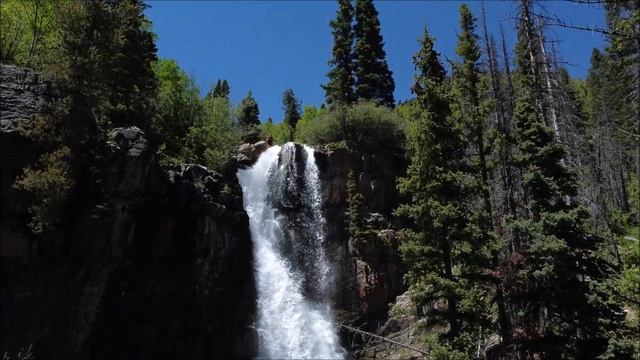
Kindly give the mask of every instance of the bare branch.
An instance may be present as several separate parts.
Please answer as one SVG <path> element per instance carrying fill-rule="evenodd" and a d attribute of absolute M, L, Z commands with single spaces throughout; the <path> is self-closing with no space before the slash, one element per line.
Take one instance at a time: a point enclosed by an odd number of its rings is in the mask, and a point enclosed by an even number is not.
<path fill-rule="evenodd" d="M 552 16 L 548 16 L 540 14 L 533 14 L 541 19 L 547 20 L 546 24 L 548 25 L 579 30 L 592 32 L 599 33 L 604 35 L 615 36 L 631 40 L 636 40 L 630 36 L 626 34 L 608 30 L 600 27 L 595 26 L 583 25 L 577 25 L 572 23 L 571 21 L 567 22 L 561 19 L 556 15 Z"/>

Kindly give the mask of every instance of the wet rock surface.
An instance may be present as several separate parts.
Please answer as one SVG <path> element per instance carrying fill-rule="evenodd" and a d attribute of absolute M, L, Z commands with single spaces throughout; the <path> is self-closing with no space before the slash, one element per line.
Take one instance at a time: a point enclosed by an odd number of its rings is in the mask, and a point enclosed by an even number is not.
<path fill-rule="evenodd" d="M 398 241 L 395 231 L 391 230 L 393 210 L 398 206 L 400 199 L 396 186 L 396 178 L 404 174 L 406 166 L 404 158 L 391 154 L 359 154 L 343 149 L 332 150 L 320 149 L 315 153 L 323 186 L 323 194 L 327 224 L 327 237 L 330 247 L 330 253 L 339 265 L 336 270 L 337 280 L 336 308 L 352 314 L 344 318 L 349 324 L 375 327 L 386 318 L 389 307 L 397 295 L 405 290 L 402 279 L 405 271 L 398 250 Z M 345 212 L 347 208 L 347 183 L 348 175 L 351 170 L 355 172 L 358 182 L 359 191 L 363 194 L 368 215 L 366 221 L 372 230 L 363 243 L 357 243 L 351 240 L 347 231 Z"/>
<path fill-rule="evenodd" d="M 247 143 L 243 144 L 238 147 L 236 155 L 234 157 L 235 162 L 240 166 L 250 166 L 255 163 L 261 154 L 268 149 L 272 144 L 268 141 L 258 141 L 254 143 Z"/>

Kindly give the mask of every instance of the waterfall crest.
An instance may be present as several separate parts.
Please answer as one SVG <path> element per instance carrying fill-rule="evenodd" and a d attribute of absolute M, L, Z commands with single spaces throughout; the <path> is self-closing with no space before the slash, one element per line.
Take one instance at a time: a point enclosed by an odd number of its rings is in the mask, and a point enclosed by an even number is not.
<path fill-rule="evenodd" d="M 243 190 L 244 206 L 249 218 L 255 258 L 255 273 L 258 292 L 258 311 L 257 328 L 260 342 L 259 355 L 266 358 L 331 359 L 344 359 L 344 350 L 340 347 L 330 306 L 332 277 L 331 268 L 325 255 L 325 225 L 321 207 L 320 185 L 313 149 L 292 143 L 288 143 L 283 146 L 274 146 L 265 151 L 251 168 L 239 170 L 237 175 Z"/>

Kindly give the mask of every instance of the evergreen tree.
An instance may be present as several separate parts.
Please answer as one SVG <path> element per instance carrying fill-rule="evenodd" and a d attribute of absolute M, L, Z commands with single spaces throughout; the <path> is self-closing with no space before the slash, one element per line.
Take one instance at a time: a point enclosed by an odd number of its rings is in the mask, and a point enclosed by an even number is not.
<path fill-rule="evenodd" d="M 519 264 L 519 279 L 511 279 L 521 285 L 514 286 L 510 295 L 518 309 L 514 329 L 520 336 L 514 338 L 517 352 L 534 356 L 542 354 L 549 358 L 593 358 L 604 352 L 608 345 L 607 339 L 613 329 L 605 327 L 618 319 L 616 306 L 599 301 L 602 295 L 596 291 L 597 285 L 607 274 L 602 272 L 609 267 L 595 255 L 601 239 L 585 230 L 588 213 L 584 208 L 573 205 L 569 199 L 576 194 L 576 178 L 562 163 L 564 152 L 561 146 L 555 143 L 553 131 L 548 128 L 533 105 L 530 97 L 521 95 L 517 102 L 514 117 L 517 144 L 515 159 L 523 174 L 523 204 L 527 215 L 511 223 L 516 235 L 517 251 L 523 259 Z"/>
<path fill-rule="evenodd" d="M 465 271 L 470 274 L 475 274 L 473 284 L 478 293 L 482 293 L 484 298 L 488 298 L 495 294 L 498 307 L 498 320 L 503 340 L 509 342 L 510 332 L 505 312 L 505 301 L 497 279 L 485 277 L 483 281 L 477 280 L 483 278 L 480 274 L 489 273 L 498 265 L 500 256 L 498 242 L 493 233 L 494 218 L 490 180 L 489 175 L 491 170 L 488 163 L 489 149 L 487 138 L 487 122 L 490 111 L 489 100 L 483 98 L 484 87 L 481 83 L 481 73 L 479 65 L 481 50 L 478 44 L 479 39 L 475 32 L 476 26 L 476 19 L 464 3 L 460 8 L 460 22 L 461 30 L 458 36 L 456 54 L 461 58 L 461 62 L 453 64 L 453 96 L 452 107 L 454 115 L 462 126 L 470 143 L 468 152 L 469 166 L 466 170 L 470 176 L 467 185 L 469 192 L 469 233 L 474 250 L 467 255 L 462 261 L 466 267 Z M 483 308 L 476 305 L 476 309 L 468 309 L 475 314 L 475 322 L 483 328 L 490 331 L 492 326 L 492 314 L 487 305 Z"/>
<path fill-rule="evenodd" d="M 239 125 L 243 126 L 260 125 L 258 105 L 250 90 L 246 96 L 241 102 L 238 109 L 238 113 L 237 117 Z"/>
<path fill-rule="evenodd" d="M 612 267 L 597 255 L 602 239 L 586 230 L 587 211 L 576 204 L 575 198 L 577 187 L 576 177 L 564 164 L 565 151 L 558 143 L 554 132 L 547 124 L 537 107 L 535 94 L 539 92 L 538 83 L 530 71 L 532 67 L 530 54 L 525 47 L 519 47 L 517 53 L 520 73 L 520 88 L 514 115 L 514 161 L 522 176 L 522 191 L 518 218 L 509 222 L 514 235 L 514 247 L 505 270 L 505 286 L 510 303 L 513 322 L 513 356 L 520 357 L 567 358 L 595 358 L 606 351 L 617 330 L 611 326 L 619 321 L 618 306 L 600 291 L 602 281 Z"/>
<path fill-rule="evenodd" d="M 108 1 L 104 4 L 115 7 L 110 11 L 111 20 L 115 22 L 115 30 L 112 36 L 114 44 L 110 54 L 106 70 L 105 81 L 102 85 L 110 89 L 111 94 L 109 98 L 110 108 L 107 115 L 114 126 L 127 126 L 136 125 L 143 129 L 149 129 L 151 118 L 155 112 L 154 99 L 157 83 L 152 64 L 157 60 L 154 36 L 150 29 L 150 24 L 144 16 L 144 11 L 147 7 L 142 0 L 131 0 L 129 1 L 118 1 L 113 5 Z"/>
<path fill-rule="evenodd" d="M 223 79 L 224 80 L 218 79 L 215 85 L 212 90 L 210 90 L 206 97 L 220 98 L 224 98 L 228 99 L 230 94 L 230 89 L 227 80 Z"/>
<path fill-rule="evenodd" d="M 372 0 L 356 0 L 355 13 L 356 24 L 354 28 L 355 38 L 354 56 L 355 64 L 355 93 L 358 100 L 371 101 L 393 108 L 395 102 L 393 94 L 395 85 L 392 74 L 387 65 L 386 54 L 383 48 L 383 40 L 380 31 L 380 24 L 377 11 Z"/>
<path fill-rule="evenodd" d="M 613 76 L 617 85 L 612 89 L 618 94 L 618 107 L 613 110 L 617 113 L 615 119 L 618 130 L 622 130 L 623 135 L 619 139 L 623 147 L 629 173 L 634 172 L 634 176 L 630 180 L 634 182 L 629 187 L 639 186 L 640 178 L 640 1 L 606 1 L 607 24 L 612 33 L 610 46 L 607 50 L 614 69 Z M 640 237 L 640 193 L 639 191 L 629 205 L 638 204 L 636 208 L 629 208 L 630 220 L 634 222 L 637 229 L 637 236 Z"/>
<path fill-rule="evenodd" d="M 399 191 L 410 199 L 409 203 L 399 206 L 397 213 L 408 217 L 414 224 L 413 229 L 403 231 L 402 255 L 408 267 L 407 278 L 411 293 L 419 312 L 430 307 L 433 302 L 446 301 L 446 308 L 442 311 L 434 311 L 427 316 L 435 321 L 444 321 L 448 326 L 447 340 L 449 345 L 455 348 L 464 347 L 459 337 L 464 328 L 461 306 L 461 299 L 469 297 L 469 303 L 473 303 L 466 278 L 453 272 L 463 271 L 460 261 L 471 249 L 468 239 L 464 199 L 464 151 L 466 147 L 459 126 L 452 121 L 445 85 L 445 71 L 433 46 L 433 41 L 425 28 L 419 52 L 415 54 L 413 60 L 417 73 L 412 90 L 416 94 L 421 113 L 411 121 L 407 134 L 407 148 L 411 160 L 406 177 L 399 179 Z"/>
<path fill-rule="evenodd" d="M 354 90 L 353 65 L 352 55 L 353 35 L 352 27 L 353 15 L 353 8 L 351 4 L 351 0 L 339 0 L 339 8 L 336 19 L 330 22 L 334 41 L 332 57 L 329 63 L 332 67 L 328 74 L 329 82 L 322 86 L 325 91 L 325 100 L 327 104 L 352 104 L 355 100 Z"/>
<path fill-rule="evenodd" d="M 461 5 L 460 10 L 461 20 L 461 32 L 458 36 L 458 44 L 456 52 L 463 62 L 455 64 L 453 77 L 454 87 L 456 116 L 460 118 L 468 132 L 467 136 L 475 145 L 473 167 L 478 176 L 479 181 L 476 185 L 481 194 L 482 202 L 482 210 L 484 219 L 479 219 L 479 227 L 483 233 L 482 237 L 484 243 L 488 243 L 489 234 L 491 230 L 492 214 L 489 187 L 489 169 L 487 163 L 487 147 L 485 143 L 488 106 L 481 98 L 481 91 L 479 62 L 481 51 L 478 42 L 478 37 L 475 33 L 476 20 L 466 5 Z"/>
<path fill-rule="evenodd" d="M 283 101 L 282 99 L 284 114 L 284 122 L 290 130 L 289 141 L 292 141 L 294 136 L 297 124 L 301 117 L 300 108 L 300 101 L 296 98 L 292 89 L 287 89 L 283 94 Z"/>

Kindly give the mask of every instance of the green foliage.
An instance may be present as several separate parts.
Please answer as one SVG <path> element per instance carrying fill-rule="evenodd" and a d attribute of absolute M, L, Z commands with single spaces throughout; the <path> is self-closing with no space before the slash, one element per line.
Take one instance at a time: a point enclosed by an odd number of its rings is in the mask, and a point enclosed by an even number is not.
<path fill-rule="evenodd" d="M 203 115 L 189 130 L 186 141 L 186 145 L 183 151 L 183 156 L 187 161 L 202 164 L 211 169 L 219 170 L 227 163 L 230 158 L 230 154 L 234 147 L 238 145 L 241 141 L 241 130 L 233 123 L 233 110 L 228 100 L 224 97 L 209 97 L 204 100 L 203 105 Z"/>
<path fill-rule="evenodd" d="M 73 186 L 87 193 L 73 194 L 81 199 L 98 198 L 102 190 L 102 173 L 105 161 L 107 131 L 114 126 L 137 126 L 146 130 L 155 111 L 156 81 L 152 66 L 156 59 L 156 50 L 148 24 L 143 15 L 145 5 L 137 0 L 123 2 L 70 0 L 62 2 L 26 2 L 24 6 L 40 3 L 43 17 L 38 26 L 42 26 L 42 38 L 30 34 L 32 42 L 36 42 L 27 61 L 38 61 L 35 65 L 54 80 L 61 96 L 50 104 L 48 114 L 36 120 L 32 129 L 28 129 L 24 132 L 43 146 L 44 153 L 39 162 L 27 168 L 17 182 L 17 186 L 30 193 L 34 202 L 31 206 L 32 218 L 31 226 L 34 232 L 43 232 L 59 224 L 67 197 Z M 51 6 L 53 24 L 49 26 L 49 6 Z M 26 14 L 24 20 L 36 15 Z"/>
<path fill-rule="evenodd" d="M 109 48 L 105 49 L 108 55 L 106 66 L 109 71 L 105 75 L 102 84 L 111 90 L 108 96 L 108 106 L 106 115 L 113 126 L 125 126 L 136 125 L 142 129 L 149 130 L 152 116 L 156 113 L 154 96 L 158 86 L 153 66 L 157 59 L 154 35 L 150 30 L 150 24 L 144 16 L 144 11 L 147 7 L 142 0 L 118 1 L 108 13 L 108 20 L 113 23 L 113 34 L 105 33 L 105 39 L 113 41 Z"/>
<path fill-rule="evenodd" d="M 509 295 L 512 299 L 517 298 L 520 306 L 516 326 L 526 333 L 528 337 L 540 339 L 535 343 L 520 340 L 517 345 L 526 351 L 542 353 L 549 357 L 582 358 L 604 353 L 616 329 L 614 324 L 619 321 L 619 304 L 602 300 L 606 298 L 597 290 L 599 285 L 609 274 L 603 269 L 612 268 L 595 252 L 603 240 L 586 230 L 585 223 L 590 216 L 585 209 L 575 204 L 576 179 L 573 173 L 563 164 L 564 150 L 555 140 L 553 131 L 547 127 L 526 92 L 522 91 L 517 101 L 514 117 L 516 150 L 514 158 L 523 175 L 524 207 L 528 214 L 511 223 L 518 245 L 516 249 L 526 255 L 526 260 L 519 274 L 523 287 Z M 544 313 L 544 319 L 539 318 Z"/>
<path fill-rule="evenodd" d="M 627 191 L 629 196 L 629 218 L 634 219 L 640 214 L 640 179 L 634 175 L 630 175 L 630 180 L 627 187 Z M 640 223 L 634 223 L 637 230 L 634 235 L 640 240 Z"/>
<path fill-rule="evenodd" d="M 259 113 L 259 108 L 257 103 L 251 92 L 249 91 L 246 96 L 241 102 L 238 108 L 237 113 L 237 118 L 238 124 L 245 127 L 253 125 L 260 126 Z"/>
<path fill-rule="evenodd" d="M 454 350 L 449 346 L 443 345 L 441 341 L 440 342 L 436 336 L 427 336 L 424 342 L 426 343 L 429 350 L 429 359 L 438 360 L 465 360 L 469 359 L 469 355 L 459 351 Z"/>
<path fill-rule="evenodd" d="M 304 139 L 302 134 L 306 132 L 309 127 L 314 123 L 316 118 L 320 112 L 316 107 L 310 105 L 304 106 L 304 110 L 300 120 L 298 122 L 295 131 L 294 140 L 302 143 L 306 143 L 305 139 Z"/>
<path fill-rule="evenodd" d="M 433 47 L 433 41 L 426 30 L 420 41 L 420 49 L 413 58 L 417 71 L 413 88 L 420 110 L 411 121 L 407 130 L 407 150 L 411 160 L 406 176 L 399 179 L 399 191 L 410 199 L 397 209 L 397 214 L 409 218 L 414 227 L 402 231 L 401 253 L 408 267 L 407 279 L 413 300 L 419 309 L 428 308 L 433 301 L 445 301 L 447 310 L 428 315 L 435 321 L 443 321 L 450 327 L 447 336 L 450 345 L 459 344 L 457 339 L 463 329 L 460 304 L 469 288 L 464 282 L 465 275 L 462 260 L 475 248 L 468 241 L 464 186 L 465 177 L 463 164 L 465 143 L 460 129 L 451 116 L 444 84 L 444 69 Z"/>
<path fill-rule="evenodd" d="M 282 99 L 284 114 L 284 118 L 283 122 L 290 130 L 289 136 L 287 137 L 288 141 L 292 141 L 294 137 L 295 131 L 296 126 L 301 117 L 300 110 L 300 101 L 296 98 L 292 89 L 287 89 L 283 94 L 283 101 Z"/>
<path fill-rule="evenodd" d="M 49 153 L 46 153 L 41 157 L 36 165 L 26 168 L 24 172 L 17 180 L 14 185 L 17 188 L 29 192 L 33 197 L 33 203 L 29 208 L 32 218 L 29 226 L 34 233 L 39 234 L 52 229 L 61 223 L 62 217 L 62 210 L 68 198 L 69 192 L 74 184 L 71 167 L 69 163 L 70 151 L 68 147 L 63 146 Z"/>
<path fill-rule="evenodd" d="M 402 148 L 403 138 L 404 122 L 394 111 L 372 103 L 362 103 L 349 107 L 338 106 L 332 109 L 320 111 L 311 121 L 301 122 L 298 127 L 298 140 L 311 145 L 323 145 L 333 143 L 344 142 L 349 149 L 361 151 L 372 152 L 387 150 L 394 150 Z"/>
<path fill-rule="evenodd" d="M 13 63 L 19 66 L 29 67 L 39 69 L 46 63 L 60 40 L 59 35 L 55 30 L 56 22 L 54 11 L 56 1 L 50 0 L 2 0 L 0 4 L 0 63 Z"/>
<path fill-rule="evenodd" d="M 352 241 L 356 244 L 363 244 L 366 240 L 368 233 L 368 229 L 366 228 L 365 217 L 365 211 L 364 196 L 359 192 L 356 176 L 352 169 L 349 171 L 347 185 L 347 201 L 348 207 L 346 212 L 347 222 L 347 227 Z"/>
<path fill-rule="evenodd" d="M 353 11 L 351 0 L 339 0 L 339 8 L 336 19 L 332 20 L 330 24 L 334 41 L 332 57 L 328 64 L 332 67 L 328 74 L 329 82 L 321 87 L 325 90 L 325 98 L 327 104 L 342 104 L 347 105 L 355 102 L 355 96 L 353 88 L 354 83 L 353 72 L 353 66 L 351 50 L 353 43 L 353 33 L 352 29 Z"/>
<path fill-rule="evenodd" d="M 227 99 L 229 99 L 230 92 L 230 88 L 228 83 L 226 79 L 220 80 L 222 79 L 218 79 L 214 87 L 209 92 L 206 97 L 223 97 Z"/>
<path fill-rule="evenodd" d="M 265 122 L 260 125 L 261 133 L 262 138 L 268 139 L 270 138 L 274 143 L 279 144 L 283 144 L 287 142 L 292 140 L 291 137 L 293 130 L 287 123 L 283 122 L 276 124 L 273 123 L 271 117 Z"/>
<path fill-rule="evenodd" d="M 417 118 L 421 112 L 418 102 L 414 98 L 412 100 L 398 104 L 396 108 L 396 112 L 404 121 L 407 125 L 411 120 Z"/>
<path fill-rule="evenodd" d="M 203 111 L 199 96 L 199 91 L 194 81 L 187 76 L 174 60 L 162 59 L 153 66 L 158 82 L 158 88 L 157 113 L 153 121 L 152 126 L 154 133 L 158 136 L 163 156 L 174 161 L 178 161 L 183 150 L 184 143 L 190 128 L 199 120 Z"/>
<path fill-rule="evenodd" d="M 620 251 L 623 262 L 623 269 L 617 281 L 617 288 L 621 296 L 622 301 L 632 306 L 636 314 L 640 314 L 640 238 L 631 231 L 629 235 L 622 237 Z M 640 327 L 640 320 L 638 324 Z"/>
<path fill-rule="evenodd" d="M 355 73 L 355 93 L 358 101 L 371 101 L 384 106 L 393 107 L 395 103 L 393 94 L 395 83 L 386 61 L 386 54 L 383 48 L 383 40 L 380 31 L 380 24 L 377 11 L 372 0 L 356 0 L 355 11 L 355 18 L 356 22 L 354 27 L 355 43 L 354 51 Z"/>

